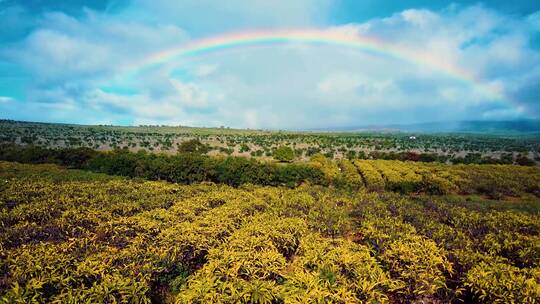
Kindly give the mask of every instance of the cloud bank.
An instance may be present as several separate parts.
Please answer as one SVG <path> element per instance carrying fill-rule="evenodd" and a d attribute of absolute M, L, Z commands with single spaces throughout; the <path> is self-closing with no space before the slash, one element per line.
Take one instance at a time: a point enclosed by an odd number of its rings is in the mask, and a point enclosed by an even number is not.
<path fill-rule="evenodd" d="M 0 53 L 0 58 L 28 74 L 24 93 L 14 97 L 1 91 L 0 112 L 6 113 L 6 118 L 87 123 L 161 124 L 263 128 L 314 128 L 396 123 L 410 123 L 443 120 L 536 118 L 540 112 L 540 52 L 534 40 L 540 36 L 540 12 L 523 17 L 511 16 L 481 5 L 450 6 L 442 10 L 410 9 L 389 16 L 356 23 L 340 24 L 326 15 L 333 5 L 331 1 L 227 1 L 226 5 L 207 1 L 164 1 L 135 0 L 114 12 L 84 8 L 79 16 L 58 11 L 40 13 L 28 33 L 11 42 Z M 488 96 L 475 85 L 440 72 L 381 54 L 334 46 L 291 43 L 234 49 L 183 58 L 147 69 L 134 75 L 125 72 L 127 68 L 160 50 L 224 32 L 258 29 L 267 30 L 284 28 L 313 28 L 338 31 L 375 38 L 435 55 L 471 73 L 481 82 L 497 88 L 506 96 L 502 100 Z"/>

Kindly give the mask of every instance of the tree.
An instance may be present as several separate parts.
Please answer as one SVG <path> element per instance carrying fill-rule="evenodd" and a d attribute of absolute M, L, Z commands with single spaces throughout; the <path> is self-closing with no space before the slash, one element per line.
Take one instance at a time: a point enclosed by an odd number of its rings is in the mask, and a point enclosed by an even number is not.
<path fill-rule="evenodd" d="M 295 155 L 293 149 L 287 146 L 280 146 L 274 151 L 273 156 L 275 159 L 281 162 L 290 162 L 294 159 Z"/>
<path fill-rule="evenodd" d="M 246 144 L 241 144 L 240 149 L 240 153 L 247 152 L 251 151 L 250 150 L 250 147 Z"/>
<path fill-rule="evenodd" d="M 533 166 L 535 165 L 535 161 L 523 155 L 519 155 L 516 159 L 516 163 L 519 165 L 524 166 Z"/>
<path fill-rule="evenodd" d="M 178 152 L 181 153 L 193 153 L 204 154 L 208 152 L 208 146 L 200 142 L 200 141 L 196 139 L 192 139 L 181 143 L 178 147 Z"/>

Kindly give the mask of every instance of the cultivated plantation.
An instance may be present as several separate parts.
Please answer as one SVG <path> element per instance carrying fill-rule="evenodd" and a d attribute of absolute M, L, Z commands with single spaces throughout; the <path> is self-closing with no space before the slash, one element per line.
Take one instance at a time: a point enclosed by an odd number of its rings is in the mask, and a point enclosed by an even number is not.
<path fill-rule="evenodd" d="M 2 158 L 30 163 L 51 162 L 86 170 L 69 170 L 57 165 L 0 162 L 0 293 L 1 303 L 414 303 L 538 303 L 540 299 L 540 168 L 505 165 L 453 165 L 377 160 L 332 161 L 319 154 L 306 164 L 267 164 L 245 159 L 219 159 L 198 155 L 156 156 L 122 151 L 94 154 L 84 150 L 50 150 L 7 146 L 2 149 Z M 173 166 L 190 160 L 200 171 L 194 171 L 188 166 Z M 95 173 L 87 170 L 127 176 L 131 178 Z"/>
<path fill-rule="evenodd" d="M 537 165 L 539 141 L 537 137 L 459 135 L 422 135 L 412 140 L 407 134 L 354 133 L 326 134 L 217 129 L 51 125 L 5 121 L 1 123 L 0 164 L 0 272 L 0 303 L 540 303 L 540 169 Z"/>

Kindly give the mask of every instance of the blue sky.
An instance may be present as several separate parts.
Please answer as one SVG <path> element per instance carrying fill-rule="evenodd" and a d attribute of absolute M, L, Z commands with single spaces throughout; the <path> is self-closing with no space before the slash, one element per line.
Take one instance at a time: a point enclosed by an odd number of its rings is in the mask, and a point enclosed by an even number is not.
<path fill-rule="evenodd" d="M 0 0 L 0 118 L 23 120 L 93 124 L 159 124 L 264 128 L 318 128 L 475 119 L 505 119 L 540 118 L 540 1 L 468 1 L 414 0 L 410 1 L 342 0 L 231 0 L 227 1 L 195 0 L 96 0 L 92 1 L 72 0 Z M 254 48 L 242 48 L 179 59 L 147 70 L 134 77 L 124 77 L 123 67 L 132 65 L 151 54 L 173 46 L 223 34 L 256 30 L 268 31 L 293 28 L 339 31 L 378 39 L 390 43 L 432 54 L 473 75 L 482 83 L 497 88 L 505 98 L 496 98 L 478 91 L 477 87 L 436 71 L 388 56 L 326 45 L 280 44 Z"/>

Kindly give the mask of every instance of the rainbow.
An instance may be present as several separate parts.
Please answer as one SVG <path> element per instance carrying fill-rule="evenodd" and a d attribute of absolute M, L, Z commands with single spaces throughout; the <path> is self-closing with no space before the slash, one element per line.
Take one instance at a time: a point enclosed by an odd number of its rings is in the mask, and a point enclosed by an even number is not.
<path fill-rule="evenodd" d="M 455 79 L 471 85 L 479 89 L 489 97 L 495 100 L 504 101 L 505 98 L 498 87 L 482 81 L 469 71 L 443 58 L 419 49 L 414 49 L 401 45 L 395 44 L 379 39 L 360 35 L 356 32 L 337 29 L 318 30 L 308 29 L 306 30 L 288 30 L 258 31 L 233 33 L 197 40 L 182 44 L 151 54 L 132 66 L 128 67 L 129 73 L 138 73 L 145 69 L 157 66 L 189 56 L 197 56 L 202 54 L 230 49 L 254 46 L 293 43 L 330 45 L 370 52 L 388 56 L 442 73 Z"/>

